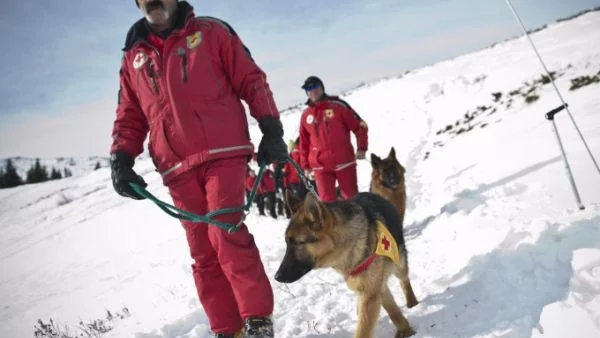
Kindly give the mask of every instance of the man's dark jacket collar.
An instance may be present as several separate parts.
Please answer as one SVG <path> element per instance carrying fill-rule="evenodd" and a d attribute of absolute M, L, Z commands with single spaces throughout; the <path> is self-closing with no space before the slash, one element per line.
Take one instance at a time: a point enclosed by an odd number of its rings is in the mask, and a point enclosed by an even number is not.
<path fill-rule="evenodd" d="M 128 32 L 123 50 L 125 52 L 131 49 L 137 42 L 142 41 L 147 41 L 147 37 L 150 30 L 147 23 L 145 18 L 141 18 L 130 28 Z M 173 29 L 170 30 L 169 33 L 175 30 L 183 28 L 189 15 L 193 12 L 193 8 L 187 1 L 182 1 L 178 3 L 178 7 L 175 13 L 174 24 Z"/>

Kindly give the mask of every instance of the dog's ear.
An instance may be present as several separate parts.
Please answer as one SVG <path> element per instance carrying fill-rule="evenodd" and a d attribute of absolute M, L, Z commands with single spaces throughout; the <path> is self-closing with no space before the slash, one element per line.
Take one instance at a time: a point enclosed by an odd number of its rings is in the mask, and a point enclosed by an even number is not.
<path fill-rule="evenodd" d="M 304 209 L 307 214 L 312 221 L 316 224 L 320 224 L 324 217 L 325 211 L 326 206 L 319 200 L 317 196 L 310 192 L 308 192 L 305 198 L 304 203 Z"/>
<path fill-rule="evenodd" d="M 371 153 L 371 164 L 374 169 L 375 169 L 379 168 L 381 162 L 381 158 L 376 155 L 377 154 Z"/>
<path fill-rule="evenodd" d="M 285 194 L 285 200 L 287 207 L 292 211 L 290 212 L 294 213 L 299 209 L 302 204 L 302 200 L 298 198 L 294 192 L 290 189 L 286 189 Z"/>
<path fill-rule="evenodd" d="M 405 167 L 403 167 L 398 161 L 398 164 L 401 175 L 405 175 L 406 171 Z"/>
<path fill-rule="evenodd" d="M 392 147 L 388 156 L 388 158 L 392 159 L 396 159 L 396 155 L 394 147 Z"/>

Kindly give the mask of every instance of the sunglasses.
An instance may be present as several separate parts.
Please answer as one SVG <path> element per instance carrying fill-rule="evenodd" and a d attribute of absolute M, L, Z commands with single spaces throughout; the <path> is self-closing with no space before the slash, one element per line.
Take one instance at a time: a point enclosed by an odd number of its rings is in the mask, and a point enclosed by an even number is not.
<path fill-rule="evenodd" d="M 304 88 L 307 92 L 317 88 L 320 88 L 320 84 L 316 83 L 312 84 L 310 84 L 305 86 Z"/>

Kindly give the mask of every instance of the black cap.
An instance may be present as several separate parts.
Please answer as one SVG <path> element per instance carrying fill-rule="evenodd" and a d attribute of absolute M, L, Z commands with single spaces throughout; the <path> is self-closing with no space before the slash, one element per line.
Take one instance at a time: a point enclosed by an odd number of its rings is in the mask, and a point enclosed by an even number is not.
<path fill-rule="evenodd" d="M 138 8 L 140 7 L 138 1 L 139 0 L 134 0 Z M 178 0 L 178 2 L 180 1 L 182 0 Z"/>
<path fill-rule="evenodd" d="M 322 81 L 319 77 L 315 76 L 309 76 L 304 82 L 304 83 L 301 88 L 305 90 L 306 90 L 306 88 L 316 84 L 320 85 L 322 89 L 323 88 L 324 90 L 324 85 Z"/>

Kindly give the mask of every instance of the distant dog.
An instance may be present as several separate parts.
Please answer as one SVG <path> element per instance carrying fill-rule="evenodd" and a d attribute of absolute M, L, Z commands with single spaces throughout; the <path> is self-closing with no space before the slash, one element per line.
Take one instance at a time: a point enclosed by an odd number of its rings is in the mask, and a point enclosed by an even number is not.
<path fill-rule="evenodd" d="M 393 204 L 398 210 L 401 224 L 403 224 L 405 215 L 406 205 L 405 169 L 396 158 L 395 149 L 392 147 L 386 159 L 382 159 L 372 153 L 371 158 L 372 171 L 370 187 L 370 192 L 380 195 Z"/>
<path fill-rule="evenodd" d="M 404 241 L 402 225 L 397 212 L 393 205 L 380 196 L 364 192 L 349 200 L 326 203 L 319 201 L 312 193 L 308 193 L 304 201 L 298 200 L 291 194 L 286 194 L 286 200 L 293 213 L 285 234 L 286 252 L 274 279 L 283 283 L 293 283 L 314 269 L 331 267 L 344 276 L 347 285 L 359 295 L 358 311 L 359 317 L 355 338 L 369 338 L 373 337 L 381 306 L 385 309 L 396 328 L 396 338 L 409 337 L 415 333 L 397 305 L 387 284 L 388 279 L 392 274 L 398 277 L 409 308 L 418 304 L 410 282 L 407 254 Z"/>

